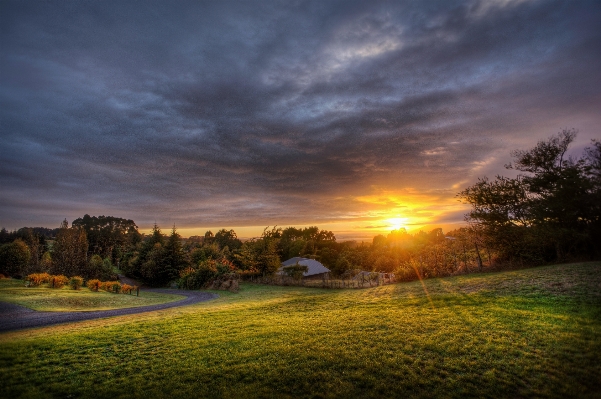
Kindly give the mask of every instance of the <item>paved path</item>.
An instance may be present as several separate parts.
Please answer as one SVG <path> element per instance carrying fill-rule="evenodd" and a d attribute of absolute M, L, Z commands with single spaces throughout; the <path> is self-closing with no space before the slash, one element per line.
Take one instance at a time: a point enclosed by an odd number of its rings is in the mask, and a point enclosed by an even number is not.
<path fill-rule="evenodd" d="M 70 312 L 48 312 L 36 311 L 14 304 L 4 302 L 0 302 L 0 332 L 12 331 L 22 329 L 40 327 L 79 321 L 116 316 L 134 314 L 189 305 L 218 298 L 218 294 L 198 291 L 190 291 L 170 289 L 163 289 L 159 290 L 151 289 L 146 289 L 143 291 L 182 295 L 187 297 L 181 300 L 167 303 L 140 307 L 98 311 Z"/>

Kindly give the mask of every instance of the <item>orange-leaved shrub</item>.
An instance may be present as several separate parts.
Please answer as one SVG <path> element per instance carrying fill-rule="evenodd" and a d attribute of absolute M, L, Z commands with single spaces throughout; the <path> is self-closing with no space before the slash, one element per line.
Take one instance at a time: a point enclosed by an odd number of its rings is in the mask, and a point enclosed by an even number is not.
<path fill-rule="evenodd" d="M 121 292 L 124 294 L 130 294 L 134 287 L 130 285 L 126 284 L 122 284 L 124 285 L 121 285 Z"/>
<path fill-rule="evenodd" d="M 26 276 L 25 280 L 29 282 L 29 286 L 38 286 L 44 283 L 48 283 L 51 276 L 47 273 L 34 273 L 27 276 Z"/>
<path fill-rule="evenodd" d="M 69 280 L 66 276 L 62 275 L 51 275 L 48 281 L 48 284 L 50 288 L 62 288 Z"/>
<path fill-rule="evenodd" d="M 100 288 L 102 284 L 102 283 L 100 280 L 96 279 L 90 279 L 92 280 L 88 280 L 86 286 L 92 291 L 93 291 L 97 292 Z"/>
<path fill-rule="evenodd" d="M 119 293 L 121 289 L 121 284 L 117 281 L 108 281 L 102 283 L 102 289 L 109 292 Z"/>
<path fill-rule="evenodd" d="M 79 276 L 74 276 L 69 279 L 69 286 L 74 290 L 78 290 L 82 287 L 83 283 L 83 278 Z"/>

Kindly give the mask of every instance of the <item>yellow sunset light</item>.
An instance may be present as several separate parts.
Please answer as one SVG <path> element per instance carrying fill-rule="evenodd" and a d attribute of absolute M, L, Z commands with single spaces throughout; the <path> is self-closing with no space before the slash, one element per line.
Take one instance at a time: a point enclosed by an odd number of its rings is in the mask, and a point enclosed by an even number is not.
<path fill-rule="evenodd" d="M 408 219 L 409 218 L 404 218 L 399 217 L 395 218 L 390 218 L 385 220 L 388 224 L 391 230 L 396 230 L 407 227 Z"/>

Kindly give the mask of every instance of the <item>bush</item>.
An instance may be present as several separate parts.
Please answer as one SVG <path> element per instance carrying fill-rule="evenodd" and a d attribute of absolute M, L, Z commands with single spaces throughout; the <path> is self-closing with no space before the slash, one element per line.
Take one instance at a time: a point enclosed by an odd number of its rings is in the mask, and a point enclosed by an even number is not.
<path fill-rule="evenodd" d="M 115 293 L 119 293 L 121 290 L 121 284 L 117 281 L 105 281 L 107 282 L 103 282 L 101 288 L 106 291 Z"/>
<path fill-rule="evenodd" d="M 74 276 L 69 279 L 69 286 L 74 290 L 78 290 L 82 287 L 83 283 L 83 278 L 79 276 Z"/>
<path fill-rule="evenodd" d="M 49 278 L 48 283 L 50 288 L 61 288 L 66 284 L 70 281 L 69 280 L 66 276 L 62 275 L 51 275 Z"/>
<path fill-rule="evenodd" d="M 91 279 L 90 281 L 89 279 L 86 285 L 91 291 L 93 291 L 97 292 L 101 287 L 102 283 L 100 280 L 96 279 Z"/>
<path fill-rule="evenodd" d="M 213 260 L 201 261 L 197 269 L 189 268 L 186 269 L 181 272 L 178 282 L 178 287 L 181 288 L 191 290 L 202 288 L 215 278 L 218 272 Z"/>
<path fill-rule="evenodd" d="M 48 283 L 51 277 L 48 273 L 33 273 L 35 274 L 30 274 L 24 279 L 29 282 L 29 286 L 38 286 L 44 283 Z"/>
<path fill-rule="evenodd" d="M 121 292 L 125 294 L 130 294 L 134 287 L 127 284 L 123 284 L 122 286 L 121 284 Z"/>

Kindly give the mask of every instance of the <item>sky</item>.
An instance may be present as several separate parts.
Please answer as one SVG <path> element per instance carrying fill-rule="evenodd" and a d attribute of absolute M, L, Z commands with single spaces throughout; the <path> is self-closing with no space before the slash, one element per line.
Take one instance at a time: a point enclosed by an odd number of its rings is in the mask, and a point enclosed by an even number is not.
<path fill-rule="evenodd" d="M 601 7 L 600 1 L 475 0 L 471 1 L 108 1 L 1 1 L 0 8 L 0 225 L 10 230 L 26 226 L 58 227 L 63 219 L 71 221 L 86 214 L 132 218 L 144 232 L 156 223 L 166 231 L 174 225 L 183 236 L 202 234 L 208 229 L 233 228 L 240 237 L 259 236 L 266 226 L 317 226 L 334 232 L 339 240 L 368 238 L 401 227 L 414 231 L 443 227 L 444 231 L 461 226 L 469 206 L 460 203 L 455 195 L 481 178 L 510 173 L 503 166 L 511 161 L 510 150 L 527 149 L 565 128 L 579 130 L 571 153 L 579 155 L 592 138 L 601 138 Z"/>

